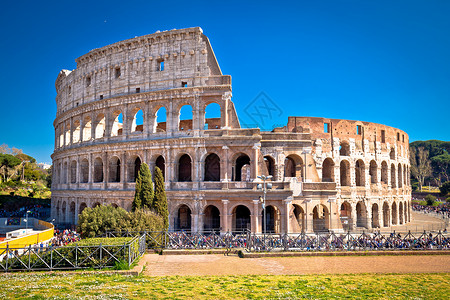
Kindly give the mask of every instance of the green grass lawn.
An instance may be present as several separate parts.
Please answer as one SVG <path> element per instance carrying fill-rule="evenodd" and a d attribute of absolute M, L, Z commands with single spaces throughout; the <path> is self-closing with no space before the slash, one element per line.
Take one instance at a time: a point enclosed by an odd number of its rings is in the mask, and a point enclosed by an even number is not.
<path fill-rule="evenodd" d="M 35 299 L 78 299 L 82 298 L 95 299 L 201 299 L 297 299 L 301 298 L 314 299 L 334 299 L 338 298 L 369 299 L 450 299 L 450 274 L 394 274 L 380 275 L 376 274 L 340 275 L 275 276 L 270 275 L 264 276 L 180 276 L 160 277 L 115 275 L 85 274 L 70 275 L 61 272 L 52 274 L 39 273 L 35 274 L 0 274 L 0 299 L 24 298 Z"/>

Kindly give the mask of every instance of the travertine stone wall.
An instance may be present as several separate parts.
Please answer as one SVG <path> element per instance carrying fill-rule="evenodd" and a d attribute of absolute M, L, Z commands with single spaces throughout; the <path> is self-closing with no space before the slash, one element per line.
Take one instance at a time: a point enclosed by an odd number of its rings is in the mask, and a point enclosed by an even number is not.
<path fill-rule="evenodd" d="M 57 97 L 57 115 L 54 122 L 55 132 L 55 150 L 52 156 L 54 169 L 52 192 L 52 215 L 60 223 L 76 224 L 79 213 L 86 207 L 111 204 L 131 210 L 136 172 L 142 162 L 148 163 L 153 171 L 156 165 L 164 171 L 169 206 L 170 229 L 231 231 L 247 228 L 255 232 L 263 232 L 261 177 L 269 176 L 273 187 L 266 193 L 267 230 L 278 232 L 309 232 L 327 230 L 340 231 L 362 228 L 368 229 L 388 227 L 410 222 L 410 201 L 408 136 L 403 131 L 383 125 L 365 122 L 305 117 L 289 117 L 287 125 L 269 132 L 240 128 L 231 93 L 231 77 L 222 74 L 209 41 L 199 27 L 157 33 L 119 42 L 90 52 L 77 59 L 77 69 L 61 71 L 56 81 Z M 219 108 L 217 117 L 206 119 L 204 114 L 214 105 Z M 191 108 L 192 120 L 183 120 L 180 116 L 181 108 Z M 165 121 L 157 120 L 165 112 Z"/>

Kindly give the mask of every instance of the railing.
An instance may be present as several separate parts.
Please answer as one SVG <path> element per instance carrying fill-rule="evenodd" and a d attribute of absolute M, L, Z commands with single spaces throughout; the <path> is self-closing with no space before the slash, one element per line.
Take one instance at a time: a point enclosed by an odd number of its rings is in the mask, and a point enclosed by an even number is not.
<path fill-rule="evenodd" d="M 340 234 L 329 232 L 311 234 L 307 233 L 291 234 L 256 234 L 249 231 L 220 233 L 215 231 L 201 233 L 197 232 L 180 231 L 176 232 L 108 232 L 103 236 L 107 237 L 130 236 L 141 234 L 146 236 L 147 245 L 148 249 L 198 249 L 243 248 L 250 252 L 257 251 L 355 251 L 378 250 L 450 250 L 450 234 L 440 232 L 436 233 L 429 233 L 425 232 L 417 234 L 409 233 L 401 235 L 395 232 L 384 234 L 378 232 L 372 233 L 353 233 L 349 232 Z"/>
<path fill-rule="evenodd" d="M 59 247 L 46 247 L 30 246 L 23 248 L 16 248 L 12 247 L 0 248 L 0 271 L 8 272 L 17 271 L 29 271 L 74 270 L 90 268 L 101 269 L 114 267 L 116 263 L 125 262 L 129 267 L 139 258 L 143 255 L 147 248 L 145 235 L 137 236 L 129 242 L 122 245 L 110 245 L 80 246 L 76 244 Z"/>

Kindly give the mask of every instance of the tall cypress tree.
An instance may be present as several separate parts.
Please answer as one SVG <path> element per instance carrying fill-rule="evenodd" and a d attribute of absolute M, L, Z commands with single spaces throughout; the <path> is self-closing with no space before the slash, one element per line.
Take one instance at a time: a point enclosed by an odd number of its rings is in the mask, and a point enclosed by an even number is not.
<path fill-rule="evenodd" d="M 155 167 L 155 192 L 153 204 L 154 211 L 163 218 L 164 224 L 164 229 L 168 229 L 169 224 L 168 215 L 168 205 L 165 191 L 164 182 L 164 178 L 162 174 L 162 171 L 157 167 Z"/>
<path fill-rule="evenodd" d="M 140 167 L 136 181 L 135 190 L 135 195 L 134 200 L 132 206 L 134 211 L 142 208 L 149 209 L 153 207 L 153 200 L 154 196 L 153 185 L 151 177 L 150 169 L 146 163 L 142 163 Z"/>

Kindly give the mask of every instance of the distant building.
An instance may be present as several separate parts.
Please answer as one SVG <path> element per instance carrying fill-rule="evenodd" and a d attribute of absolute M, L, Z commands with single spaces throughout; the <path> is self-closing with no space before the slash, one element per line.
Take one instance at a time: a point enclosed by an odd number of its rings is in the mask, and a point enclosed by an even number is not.
<path fill-rule="evenodd" d="M 263 208 L 259 199 L 263 194 L 260 188 L 261 176 L 271 177 L 272 188 L 268 190 L 266 198 L 267 230 L 281 233 L 382 228 L 411 222 L 411 189 L 408 178 L 410 173 L 408 136 L 405 132 L 388 126 L 367 122 L 307 117 L 289 117 L 287 124 L 266 133 L 257 128 L 242 129 L 232 100 L 231 77 L 222 73 L 208 39 L 198 27 L 156 33 L 123 41 L 94 50 L 76 59 L 77 67 L 74 71 L 62 70 L 56 81 L 57 114 L 54 122 L 55 132 L 55 149 L 53 154 L 52 215 L 58 222 L 75 224 L 83 208 L 109 204 L 130 210 L 134 194 L 135 180 L 141 163 L 146 162 L 152 170 L 157 166 L 164 172 L 169 208 L 170 229 L 200 231 L 207 230 L 234 231 L 246 229 L 256 232 L 263 232 Z M 220 106 L 220 117 L 206 119 L 205 114 L 212 104 Z M 180 110 L 187 105 L 192 111 L 193 119 L 183 121 L 180 117 Z M 166 114 L 166 122 L 157 122 L 157 115 Z M 139 122 L 139 115 L 143 115 L 143 122 Z"/>
<path fill-rule="evenodd" d="M 52 168 L 51 167 L 51 165 L 46 163 L 38 163 L 37 165 L 39 168 L 44 170 Z"/>

